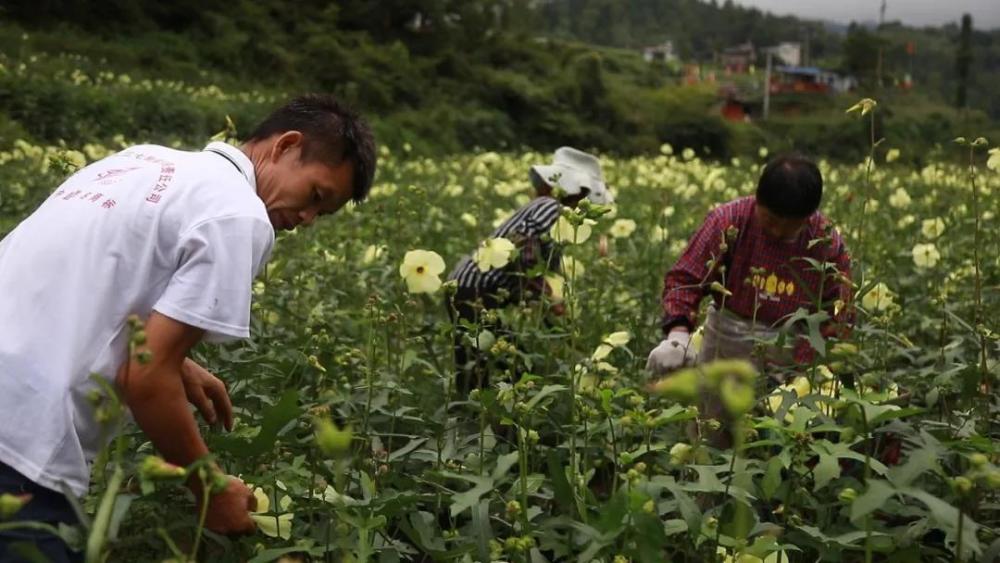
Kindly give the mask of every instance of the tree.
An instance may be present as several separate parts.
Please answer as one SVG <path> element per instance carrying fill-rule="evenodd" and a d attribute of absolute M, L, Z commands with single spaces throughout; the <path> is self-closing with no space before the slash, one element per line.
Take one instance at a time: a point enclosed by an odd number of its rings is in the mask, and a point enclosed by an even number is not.
<path fill-rule="evenodd" d="M 972 34 L 972 19 L 970 14 L 964 14 L 962 20 L 961 30 L 959 38 L 959 44 L 956 61 L 957 88 L 956 97 L 956 106 L 960 109 L 967 107 L 967 97 L 969 78 L 969 72 L 971 64 L 972 56 L 971 38 Z"/>

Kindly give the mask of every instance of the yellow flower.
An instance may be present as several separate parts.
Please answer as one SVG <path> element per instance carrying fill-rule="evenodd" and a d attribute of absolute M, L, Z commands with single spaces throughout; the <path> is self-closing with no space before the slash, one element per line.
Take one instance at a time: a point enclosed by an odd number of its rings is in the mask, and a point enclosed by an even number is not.
<path fill-rule="evenodd" d="M 944 221 L 938 217 L 939 218 L 926 219 L 922 221 L 921 231 L 924 237 L 931 239 L 940 237 L 943 233 L 945 229 Z"/>
<path fill-rule="evenodd" d="M 695 153 L 693 149 L 689 148 L 685 148 L 682 152 L 682 158 L 686 161 L 692 160 L 695 156 Z"/>
<path fill-rule="evenodd" d="M 574 226 L 569 220 L 562 216 L 560 217 L 553 226 L 550 235 L 552 239 L 560 243 L 575 244 L 581 244 L 587 240 L 592 235 L 592 225 L 597 222 L 586 218 L 580 226 Z"/>
<path fill-rule="evenodd" d="M 877 104 L 877 102 L 870 98 L 864 98 L 854 105 L 848 109 L 845 113 L 851 113 L 855 112 L 860 111 L 861 115 L 863 116 L 872 111 Z"/>
<path fill-rule="evenodd" d="M 906 208 L 911 202 L 911 198 L 904 188 L 898 188 L 889 198 L 889 204 L 895 208 Z"/>
<path fill-rule="evenodd" d="M 887 151 L 885 159 L 886 162 L 889 163 L 893 162 L 899 158 L 900 154 L 900 150 L 896 148 L 892 148 Z"/>
<path fill-rule="evenodd" d="M 913 247 L 912 252 L 914 263 L 920 268 L 933 268 L 940 259 L 940 254 L 933 243 L 919 243 Z"/>
<path fill-rule="evenodd" d="M 477 221 L 476 217 L 471 214 L 466 212 L 461 215 L 460 218 L 464 223 L 471 227 L 475 227 L 477 225 Z"/>
<path fill-rule="evenodd" d="M 407 252 L 399 269 L 400 276 L 405 279 L 409 293 L 433 293 L 437 291 L 442 283 L 439 276 L 445 269 L 444 261 L 436 252 L 423 250 L 412 250 Z"/>
<path fill-rule="evenodd" d="M 894 305 L 894 295 L 884 283 L 880 282 L 862 297 L 862 306 L 869 311 L 875 312 L 884 311 L 890 308 Z"/>
<path fill-rule="evenodd" d="M 569 280 L 574 281 L 580 278 L 585 273 L 585 269 L 583 265 L 580 261 L 569 256 L 564 256 L 562 259 L 562 270 Z"/>
<path fill-rule="evenodd" d="M 474 339 L 477 349 L 486 352 L 490 350 L 497 341 L 496 337 L 490 330 L 483 330 L 478 333 Z"/>
<path fill-rule="evenodd" d="M 767 398 L 768 404 L 772 412 L 777 412 L 781 406 L 784 398 L 784 393 L 788 391 L 794 391 L 797 398 L 801 398 L 809 394 L 811 388 L 808 379 L 804 376 L 798 376 L 791 382 L 776 388 Z M 788 410 L 790 411 L 795 407 L 794 406 Z"/>
<path fill-rule="evenodd" d="M 69 171 L 75 171 L 86 166 L 87 162 L 86 158 L 82 152 L 75 150 L 64 150 L 61 154 L 62 159 L 66 164 Z"/>
<path fill-rule="evenodd" d="M 987 167 L 992 170 L 1000 172 L 1000 148 L 993 148 L 988 151 L 989 156 L 987 162 Z"/>
<path fill-rule="evenodd" d="M 608 335 L 604 338 L 604 342 L 614 347 L 621 347 L 626 345 L 630 340 L 630 333 L 627 331 L 618 331 Z"/>
<path fill-rule="evenodd" d="M 758 152 L 759 158 L 764 159 L 768 157 L 769 151 L 767 147 L 761 147 Z"/>
<path fill-rule="evenodd" d="M 502 237 L 488 239 L 483 242 L 480 247 L 475 253 L 473 258 L 481 272 L 486 272 L 492 269 L 504 267 L 509 263 L 511 256 L 515 249 L 515 245 L 509 240 Z"/>
<path fill-rule="evenodd" d="M 605 343 L 601 343 L 596 349 L 592 355 L 591 359 L 596 362 L 603 360 L 609 355 L 614 348 L 610 345 Z"/>
<path fill-rule="evenodd" d="M 381 257 L 385 250 L 385 246 L 379 245 L 369 245 L 366 249 L 363 255 L 362 260 L 362 264 L 370 264 L 377 260 Z"/>
<path fill-rule="evenodd" d="M 609 230 L 610 235 L 615 238 L 627 238 L 636 230 L 636 224 L 634 220 L 628 219 L 617 219 L 613 224 Z"/>
<path fill-rule="evenodd" d="M 287 540 L 291 538 L 291 530 L 294 514 L 287 511 L 291 503 L 291 497 L 283 496 L 279 502 L 281 513 L 267 515 L 271 507 L 271 499 L 260 487 L 253 488 L 253 493 L 257 502 L 257 508 L 251 515 L 261 532 L 270 537 L 277 537 Z"/>
<path fill-rule="evenodd" d="M 545 281 L 550 289 L 550 300 L 557 303 L 563 301 L 564 297 L 564 292 L 565 280 L 560 274 L 551 273 L 544 276 Z"/>
<path fill-rule="evenodd" d="M 666 228 L 656 225 L 653 229 L 651 237 L 651 241 L 654 243 L 659 243 L 667 241 L 669 237 L 669 232 Z"/>

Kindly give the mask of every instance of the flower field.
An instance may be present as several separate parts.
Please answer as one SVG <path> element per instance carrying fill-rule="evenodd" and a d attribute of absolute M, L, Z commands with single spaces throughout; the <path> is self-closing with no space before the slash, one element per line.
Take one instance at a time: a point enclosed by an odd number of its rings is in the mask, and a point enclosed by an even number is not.
<path fill-rule="evenodd" d="M 477 248 L 497 224 L 532 197 L 527 169 L 550 155 L 481 153 L 429 159 L 383 148 L 371 198 L 309 228 L 279 235 L 271 261 L 254 286 L 253 341 L 220 347 L 199 346 L 197 360 L 228 382 L 237 417 L 234 432 L 202 429 L 222 468 L 256 487 L 258 535 L 229 539 L 201 530 L 180 471 L 160 464 L 142 434 L 129 425 L 95 466 L 91 493 L 80 507 L 90 515 L 84 529 L 61 533 L 112 561 L 517 561 L 643 562 L 988 561 L 1000 552 L 1000 364 L 1000 155 L 978 140 L 954 143 L 954 160 L 915 169 L 900 166 L 890 138 L 857 165 L 820 163 L 826 184 L 822 208 L 843 234 L 854 259 L 855 301 L 855 326 L 847 342 L 816 342 L 817 357 L 774 386 L 763 375 L 741 374 L 737 393 L 720 381 L 735 445 L 720 450 L 707 436 L 723 424 L 698 409 L 696 395 L 711 386 L 710 370 L 680 373 L 654 388 L 644 367 L 647 353 L 658 343 L 662 278 L 710 208 L 753 191 L 767 151 L 752 159 L 704 160 L 681 146 L 642 158 L 601 160 L 616 207 L 567 212 L 550 235 L 563 246 L 564 269 L 548 273 L 553 295 L 499 312 L 511 335 L 482 334 L 477 344 L 500 363 L 527 375 L 461 396 L 454 390 L 453 326 L 445 307 L 446 275 L 462 256 L 474 252 L 481 268 L 502 267 L 516 251 L 499 239 Z M 120 146 L 40 147 L 21 142 L 0 155 L 0 235 L 9 231 L 73 169 Z M 801 314 L 797 321 L 814 328 L 825 314 Z M 118 416 L 113 396 L 107 396 L 108 417 Z M 773 280 L 746 280 L 770 291 Z M 564 316 L 550 315 L 552 304 L 562 305 Z"/>

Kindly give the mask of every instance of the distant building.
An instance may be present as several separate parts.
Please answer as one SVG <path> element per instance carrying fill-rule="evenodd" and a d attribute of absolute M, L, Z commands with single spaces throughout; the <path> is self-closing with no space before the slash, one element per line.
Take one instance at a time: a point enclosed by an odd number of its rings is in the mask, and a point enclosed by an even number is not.
<path fill-rule="evenodd" d="M 644 60 L 648 62 L 658 61 L 665 62 L 677 61 L 677 57 L 672 40 L 668 40 L 658 45 L 644 47 L 642 50 Z"/>
<path fill-rule="evenodd" d="M 756 50 L 751 42 L 747 42 L 739 45 L 727 48 L 721 53 L 721 62 L 723 67 L 727 73 L 743 74 L 748 72 L 756 60 Z"/>
<path fill-rule="evenodd" d="M 815 67 L 808 67 L 783 65 L 775 67 L 771 78 L 770 91 L 773 94 L 794 92 L 801 93 L 825 93 L 829 92 L 842 93 L 854 89 L 857 85 L 857 80 L 851 76 L 843 76 L 837 73 Z"/>
<path fill-rule="evenodd" d="M 761 50 L 771 52 L 777 58 L 779 62 L 789 66 L 800 66 L 802 63 L 802 45 L 797 42 L 783 42 L 776 45 Z"/>

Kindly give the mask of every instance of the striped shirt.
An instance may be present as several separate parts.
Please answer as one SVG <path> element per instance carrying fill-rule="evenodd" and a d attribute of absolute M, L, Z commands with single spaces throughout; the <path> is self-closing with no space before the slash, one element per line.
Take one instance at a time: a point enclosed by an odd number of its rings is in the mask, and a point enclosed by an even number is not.
<path fill-rule="evenodd" d="M 518 257 L 503 268 L 489 270 L 485 272 L 480 271 L 471 254 L 462 257 L 448 277 L 449 280 L 456 280 L 460 289 L 493 295 L 502 289 L 508 291 L 513 301 L 520 300 L 525 285 L 537 285 L 540 279 L 526 279 L 524 275 L 543 260 L 549 271 L 559 271 L 561 259 L 559 248 L 547 235 L 560 215 L 562 206 L 558 200 L 548 196 L 539 196 L 519 209 L 492 233 L 491 238 L 507 238 L 518 248 Z"/>

